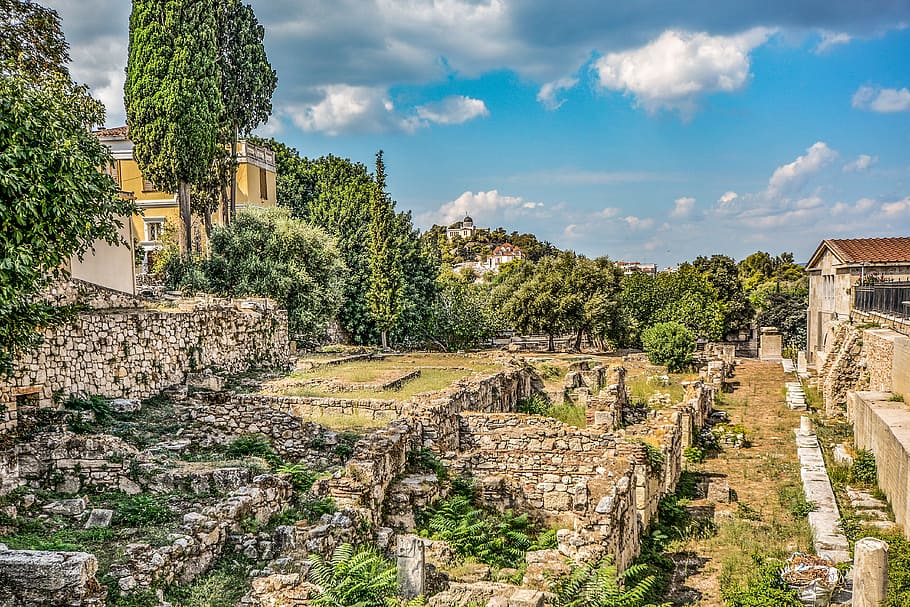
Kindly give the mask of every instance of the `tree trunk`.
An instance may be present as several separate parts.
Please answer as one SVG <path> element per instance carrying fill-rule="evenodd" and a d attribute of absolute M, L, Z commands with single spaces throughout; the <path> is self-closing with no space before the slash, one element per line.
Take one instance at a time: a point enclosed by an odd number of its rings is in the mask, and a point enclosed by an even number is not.
<path fill-rule="evenodd" d="M 585 328 L 579 328 L 578 332 L 577 333 L 574 348 L 575 350 L 579 351 L 581 350 L 581 346 L 584 329 Z"/>
<path fill-rule="evenodd" d="M 552 333 L 548 333 L 548 352 L 553 352 L 555 348 L 554 343 L 554 338 Z"/>
<path fill-rule="evenodd" d="M 237 151 L 237 131 L 235 128 L 231 149 L 231 180 L 230 203 L 230 217 L 229 222 L 233 222 L 236 217 L 236 173 Z"/>
<path fill-rule="evenodd" d="M 190 198 L 190 184 L 182 180 L 178 182 L 178 191 L 177 193 L 180 218 L 182 224 L 184 237 L 181 243 L 181 252 L 188 254 L 192 252 L 192 228 Z"/>
<path fill-rule="evenodd" d="M 212 211 L 210 208 L 206 208 L 204 212 L 204 221 L 206 233 L 207 241 L 211 236 L 213 226 Z"/>
<path fill-rule="evenodd" d="M 387 333 L 384 329 L 381 332 L 381 346 L 383 351 L 384 351 L 388 350 L 387 339 Z"/>
<path fill-rule="evenodd" d="M 230 202 L 228 188 L 224 187 L 220 189 L 221 204 L 222 224 L 225 226 L 229 225 L 231 221 L 230 212 Z"/>

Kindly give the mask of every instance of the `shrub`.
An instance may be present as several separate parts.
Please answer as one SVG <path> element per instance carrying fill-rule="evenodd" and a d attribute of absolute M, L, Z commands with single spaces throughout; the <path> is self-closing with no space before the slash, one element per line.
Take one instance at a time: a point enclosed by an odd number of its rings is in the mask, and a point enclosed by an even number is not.
<path fill-rule="evenodd" d="M 568 575 L 558 578 L 550 589 L 555 595 L 553 607 L 657 607 L 652 603 L 647 602 L 658 584 L 657 576 L 649 572 L 647 566 L 642 564 L 631 565 L 623 574 L 618 574 L 610 558 L 598 562 L 585 564 L 576 564 Z M 669 606 L 669 602 L 661 604 Z"/>
<path fill-rule="evenodd" d="M 305 466 L 301 464 L 282 464 L 274 471 L 279 474 L 284 474 L 288 476 L 288 480 L 293 484 L 296 489 L 303 491 L 308 491 L 313 485 L 316 479 L 316 474 Z"/>
<path fill-rule="evenodd" d="M 686 460 L 691 463 L 703 463 L 706 458 L 706 453 L 700 446 L 689 446 L 684 449 L 683 455 Z"/>
<path fill-rule="evenodd" d="M 144 494 L 138 494 L 125 498 L 116 508 L 116 516 L 119 523 L 124 526 L 139 527 L 153 526 L 170 522 L 174 519 L 175 514 L 168 506 L 164 497 Z"/>
<path fill-rule="evenodd" d="M 326 561 L 322 556 L 314 554 L 310 556 L 311 567 L 308 573 L 309 580 L 320 588 L 320 594 L 312 601 L 312 605 L 336 607 L 386 607 L 388 600 L 394 598 L 397 590 L 397 574 L 395 565 L 372 547 L 364 546 L 356 548 L 350 544 L 346 543 L 336 548 L 330 560 Z"/>
<path fill-rule="evenodd" d="M 851 478 L 856 482 L 873 485 L 877 483 L 877 468 L 874 454 L 868 450 L 858 450 L 851 469 Z"/>
<path fill-rule="evenodd" d="M 765 560 L 757 559 L 756 566 L 756 572 L 745 588 L 722 588 L 722 595 L 728 607 L 803 607 L 795 591 L 788 589 L 779 574 L 783 564 L 774 560 Z"/>
<path fill-rule="evenodd" d="M 642 332 L 642 342 L 651 364 L 666 365 L 669 372 L 680 372 L 690 364 L 692 354 L 695 350 L 696 342 L 694 334 L 682 324 L 677 322 L 667 322 L 653 325 Z"/>

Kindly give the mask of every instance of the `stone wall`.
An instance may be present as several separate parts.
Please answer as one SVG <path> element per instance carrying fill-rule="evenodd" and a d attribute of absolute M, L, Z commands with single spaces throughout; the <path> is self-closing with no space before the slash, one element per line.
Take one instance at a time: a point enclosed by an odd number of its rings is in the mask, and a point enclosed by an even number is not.
<path fill-rule="evenodd" d="M 178 309 L 155 309 L 143 308 L 88 311 L 78 315 L 72 322 L 47 331 L 43 344 L 34 352 L 26 354 L 15 363 L 15 372 L 0 385 L 0 402 L 10 408 L 23 398 L 17 393 L 27 389 L 36 392 L 35 401 L 41 407 L 51 406 L 55 398 L 77 393 L 95 394 L 110 397 L 144 398 L 156 394 L 166 387 L 183 381 L 187 372 L 198 368 L 215 367 L 231 372 L 241 372 L 253 366 L 284 366 L 288 359 L 287 313 L 262 302 L 231 302 L 222 300 L 211 303 L 200 302 Z"/>
<path fill-rule="evenodd" d="M 878 485 L 887 496 L 894 512 L 895 520 L 904 530 L 905 537 L 910 538 L 910 409 L 906 403 L 891 401 L 892 392 L 849 392 L 847 409 L 848 419 L 853 422 L 855 446 L 859 449 L 867 449 L 875 454 Z"/>
<path fill-rule="evenodd" d="M 491 376 L 467 379 L 442 392 L 415 398 L 403 411 L 403 416 L 388 425 L 361 438 L 356 445 L 343 476 L 331 479 L 324 489 L 341 507 L 358 510 L 364 519 L 378 525 L 381 521 L 382 508 L 389 485 L 406 471 L 408 453 L 420 448 L 428 448 L 440 454 L 458 451 L 460 438 L 458 414 L 465 411 L 494 412 L 515 411 L 519 401 L 532 393 L 532 371 L 523 367 L 516 367 Z"/>
<path fill-rule="evenodd" d="M 122 560 L 111 565 L 110 572 L 123 592 L 152 587 L 157 584 L 188 583 L 206 571 L 222 553 L 230 534 L 240 532 L 242 523 L 250 520 L 265 525 L 273 516 L 288 508 L 294 487 L 287 481 L 275 475 L 262 475 L 253 479 L 251 485 L 240 488 L 231 495 L 202 510 L 184 515 L 182 529 L 171 536 L 172 542 L 162 547 L 154 547 L 146 543 L 133 543 L 126 546 Z"/>
<path fill-rule="evenodd" d="M 878 390 L 910 395 L 910 338 L 889 329 L 861 329 L 848 323 L 842 323 L 834 327 L 829 349 L 819 370 L 818 384 L 825 401 L 826 414 L 830 416 L 842 411 L 847 404 L 848 391 Z"/>
<path fill-rule="evenodd" d="M 0 605 L 12 607 L 69 607 L 73 605 L 84 607 L 103 607 L 105 603 L 106 589 L 99 584 L 95 577 L 98 566 L 96 558 L 90 554 L 79 552 L 55 552 L 8 550 L 0 543 Z"/>

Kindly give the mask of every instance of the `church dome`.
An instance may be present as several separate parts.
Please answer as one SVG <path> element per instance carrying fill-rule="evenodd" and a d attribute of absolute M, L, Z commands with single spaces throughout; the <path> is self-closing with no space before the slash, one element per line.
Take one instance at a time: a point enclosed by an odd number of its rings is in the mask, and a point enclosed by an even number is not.
<path fill-rule="evenodd" d="M 469 216 L 466 215 L 462 222 L 462 225 L 466 227 L 468 226 L 472 226 L 473 224 L 473 219 Z"/>

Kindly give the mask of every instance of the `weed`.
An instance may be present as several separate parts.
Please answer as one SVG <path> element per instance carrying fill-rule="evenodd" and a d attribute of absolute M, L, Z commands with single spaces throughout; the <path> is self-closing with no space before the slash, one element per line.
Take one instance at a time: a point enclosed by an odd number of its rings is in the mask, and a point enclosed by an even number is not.
<path fill-rule="evenodd" d="M 793 483 L 782 486 L 779 490 L 778 495 L 780 505 L 786 510 L 795 518 L 804 518 L 817 509 L 815 502 L 807 501 L 802 487 Z"/>
<path fill-rule="evenodd" d="M 115 516 L 118 523 L 124 526 L 143 527 L 164 524 L 174 520 L 175 514 L 167 504 L 166 496 L 158 495 L 138 494 L 124 498 L 116 508 Z"/>
<path fill-rule="evenodd" d="M 851 479 L 855 482 L 870 485 L 876 484 L 877 480 L 877 469 L 874 454 L 868 450 L 858 450 L 855 457 L 851 470 Z"/>
<path fill-rule="evenodd" d="M 706 454 L 704 449 L 696 445 L 695 445 L 684 448 L 683 457 L 689 462 L 695 464 L 699 464 L 704 462 L 706 458 Z"/>
<path fill-rule="evenodd" d="M 891 402 L 905 402 L 904 396 L 901 394 L 893 394 L 888 400 Z"/>
<path fill-rule="evenodd" d="M 290 464 L 286 463 L 277 467 L 275 471 L 278 474 L 284 474 L 288 476 L 288 480 L 292 483 L 297 490 L 304 491 L 309 491 L 316 479 L 316 474 L 305 466 L 301 464 Z"/>

